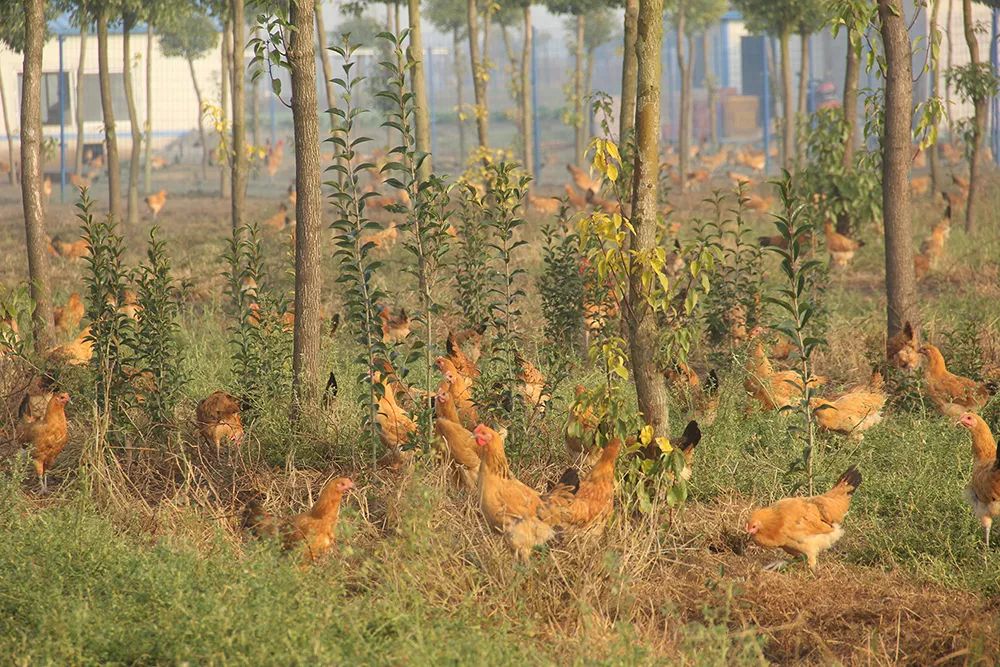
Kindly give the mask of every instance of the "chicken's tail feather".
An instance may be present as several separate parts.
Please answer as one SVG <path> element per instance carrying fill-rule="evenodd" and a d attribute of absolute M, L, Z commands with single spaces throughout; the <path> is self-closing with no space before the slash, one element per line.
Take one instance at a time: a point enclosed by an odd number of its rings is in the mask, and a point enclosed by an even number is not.
<path fill-rule="evenodd" d="M 991 396 L 997 394 L 998 391 L 1000 391 L 1000 381 L 993 380 L 985 382 L 985 387 Z"/>
<path fill-rule="evenodd" d="M 253 499 L 247 503 L 244 509 L 241 526 L 242 529 L 258 537 L 262 537 L 272 535 L 276 533 L 274 520 L 273 516 L 265 512 L 259 499 Z"/>
<path fill-rule="evenodd" d="M 681 450 L 686 452 L 695 447 L 699 444 L 702 435 L 697 421 L 691 420 L 685 428 L 677 445 Z"/>
<path fill-rule="evenodd" d="M 568 467 L 562 474 L 558 481 L 553 484 L 551 482 L 548 489 L 549 492 L 558 487 L 564 487 L 571 490 L 574 495 L 579 490 L 580 482 L 579 471 L 574 467 Z"/>
<path fill-rule="evenodd" d="M 852 495 L 862 482 L 862 476 L 855 466 L 851 466 L 841 475 L 833 489 L 839 489 L 843 488 L 848 495 Z"/>

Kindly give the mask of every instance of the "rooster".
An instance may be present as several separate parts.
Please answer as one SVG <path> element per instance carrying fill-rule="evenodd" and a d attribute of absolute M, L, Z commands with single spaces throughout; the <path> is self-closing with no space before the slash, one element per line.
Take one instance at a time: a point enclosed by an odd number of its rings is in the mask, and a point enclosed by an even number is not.
<path fill-rule="evenodd" d="M 857 250 L 864 246 L 864 242 L 852 239 L 836 231 L 832 221 L 826 220 L 824 223 L 824 232 L 827 244 L 827 249 L 835 266 L 842 268 L 846 268 L 854 256 Z"/>
<path fill-rule="evenodd" d="M 68 442 L 68 426 L 65 411 L 65 407 L 71 396 L 64 391 L 50 396 L 44 415 L 38 420 L 26 414 L 22 416 L 16 432 L 16 439 L 20 444 L 31 447 L 31 456 L 41 485 L 42 493 L 47 492 L 47 472 Z"/>
<path fill-rule="evenodd" d="M 167 192 L 165 189 L 161 189 L 160 191 L 145 197 L 144 201 L 151 212 L 154 222 L 157 218 L 159 213 L 165 205 L 167 197 Z"/>
<path fill-rule="evenodd" d="M 971 505 L 975 515 L 985 530 L 985 551 L 988 556 L 992 522 L 995 517 L 1000 516 L 1000 460 L 997 456 L 997 445 L 989 427 L 983 419 L 974 413 L 963 413 L 957 423 L 971 432 L 974 463 L 971 479 L 966 491 L 967 498 Z"/>
<path fill-rule="evenodd" d="M 600 191 L 602 184 L 602 180 L 592 178 L 588 173 L 572 164 L 567 164 L 566 167 L 570 174 L 576 187 L 585 193 L 589 192 L 596 193 Z"/>
<path fill-rule="evenodd" d="M 616 437 L 606 445 L 593 469 L 581 480 L 577 481 L 578 476 L 573 469 L 568 470 L 558 485 L 543 498 L 543 504 L 539 514 L 542 521 L 556 529 L 562 529 L 580 533 L 599 534 L 603 531 L 613 511 L 615 484 L 615 463 L 623 442 Z"/>

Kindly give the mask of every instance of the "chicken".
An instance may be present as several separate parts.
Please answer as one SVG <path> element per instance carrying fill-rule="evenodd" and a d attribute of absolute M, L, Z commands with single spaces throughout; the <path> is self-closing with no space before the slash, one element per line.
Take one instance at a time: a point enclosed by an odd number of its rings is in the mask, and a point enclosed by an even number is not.
<path fill-rule="evenodd" d="M 153 155 L 150 159 L 150 168 L 154 170 L 159 170 L 165 167 L 169 164 L 168 160 L 164 157 L 160 155 Z"/>
<path fill-rule="evenodd" d="M 399 232 L 394 222 L 384 229 L 374 232 L 368 232 L 363 235 L 361 239 L 362 246 L 371 243 L 375 249 L 386 250 L 391 249 L 397 240 Z"/>
<path fill-rule="evenodd" d="M 208 444 L 213 444 L 218 455 L 223 441 L 228 440 L 237 445 L 241 443 L 244 432 L 240 412 L 239 400 L 227 393 L 220 391 L 216 391 L 200 402 L 196 409 L 196 422 L 199 432 Z"/>
<path fill-rule="evenodd" d="M 58 235 L 51 240 L 51 245 L 57 255 L 65 259 L 77 259 L 85 257 L 90 254 L 90 248 L 88 242 L 82 238 L 72 242 L 65 241 Z"/>
<path fill-rule="evenodd" d="M 574 390 L 576 400 L 570 405 L 565 428 L 565 441 L 569 453 L 574 456 L 578 456 L 592 453 L 597 429 L 600 424 L 600 419 L 592 406 L 583 404 L 587 388 L 581 385 L 577 385 Z"/>
<path fill-rule="evenodd" d="M 801 399 L 803 392 L 801 377 L 797 371 L 774 371 L 766 355 L 761 341 L 757 341 L 746 368 L 748 376 L 744 384 L 745 390 L 758 401 L 765 410 L 777 410 L 794 405 Z M 822 385 L 825 381 L 824 377 L 815 376 L 808 379 L 807 386 L 812 388 Z"/>
<path fill-rule="evenodd" d="M 610 214 L 621 212 L 621 206 L 619 202 L 605 199 L 600 197 L 593 190 L 588 190 L 586 193 L 586 202 L 595 208 Z"/>
<path fill-rule="evenodd" d="M 604 448 L 597 462 L 589 473 L 577 484 L 560 483 L 544 497 L 539 516 L 545 523 L 555 529 L 563 529 L 581 533 L 600 534 L 604 529 L 613 511 L 615 488 L 615 463 L 623 442 L 617 438 L 610 441 Z M 571 470 L 568 478 L 575 481 L 575 471 Z"/>
<path fill-rule="evenodd" d="M 518 355 L 517 360 L 521 368 L 518 378 L 522 385 L 522 394 L 528 408 L 533 411 L 537 410 L 544 414 L 546 405 L 552 396 L 544 392 L 546 380 L 543 374 L 529 361 Z"/>
<path fill-rule="evenodd" d="M 396 398 L 396 384 L 389 380 L 383 378 L 381 372 L 375 371 L 372 376 L 373 383 L 382 385 L 382 396 L 378 398 L 376 417 L 376 423 L 380 440 L 389 451 L 389 456 L 385 463 L 391 466 L 395 466 L 404 461 L 403 448 L 409 444 L 410 438 L 418 429 L 418 425 L 399 404 Z"/>
<path fill-rule="evenodd" d="M 772 247 L 784 249 L 788 249 L 788 243 L 785 237 L 779 234 L 768 236 L 757 236 L 758 244 L 763 248 L 768 247 Z M 812 244 L 812 235 L 809 231 L 799 237 L 800 247 L 806 246 Z"/>
<path fill-rule="evenodd" d="M 90 362 L 93 355 L 93 341 L 90 340 L 91 331 L 89 326 L 82 330 L 78 336 L 70 343 L 54 348 L 49 351 L 49 357 L 53 360 L 75 366 L 84 365 Z"/>
<path fill-rule="evenodd" d="M 596 194 L 602 188 L 602 183 L 601 179 L 595 179 L 583 170 L 570 163 L 565 166 L 570 173 L 577 188 L 578 188 L 586 194 L 588 191 Z"/>
<path fill-rule="evenodd" d="M 913 258 L 913 264 L 914 274 L 917 281 L 921 281 L 930 272 L 932 265 L 931 257 L 923 253 L 916 253 Z"/>
<path fill-rule="evenodd" d="M 551 197 L 540 197 L 529 194 L 527 197 L 529 207 L 541 214 L 551 216 L 558 215 L 561 204 L 558 198 Z"/>
<path fill-rule="evenodd" d="M 480 372 L 476 364 L 462 349 L 457 337 L 454 333 L 449 332 L 446 342 L 446 346 L 447 358 L 451 361 L 458 373 L 471 380 L 479 377 Z"/>
<path fill-rule="evenodd" d="M 42 185 L 42 193 L 45 201 L 47 204 L 51 196 L 53 187 L 51 178 L 46 175 L 43 180 Z"/>
<path fill-rule="evenodd" d="M 64 332 L 69 332 L 77 329 L 85 313 L 84 305 L 78 292 L 73 292 L 69 297 L 65 305 L 54 309 L 54 321 L 56 328 Z"/>
<path fill-rule="evenodd" d="M 748 187 L 752 185 L 752 179 L 750 176 L 734 171 L 728 171 L 727 176 L 735 185 L 744 184 Z"/>
<path fill-rule="evenodd" d="M 695 449 L 699 443 L 702 435 L 699 424 L 696 420 L 690 420 L 680 436 L 669 438 L 669 444 L 674 449 L 680 450 L 684 456 L 685 464 L 680 474 L 681 480 L 688 481 L 692 475 L 693 456 Z M 637 450 L 636 454 L 647 460 L 657 460 L 663 452 L 656 440 Z"/>
<path fill-rule="evenodd" d="M 152 214 L 154 222 L 156 220 L 159 213 L 165 205 L 167 197 L 167 191 L 162 188 L 159 192 L 146 196 L 144 201 Z"/>
<path fill-rule="evenodd" d="M 835 399 L 814 398 L 809 401 L 818 425 L 823 429 L 851 437 L 859 441 L 863 439 L 865 431 L 881 422 L 882 418 L 882 410 L 887 399 L 881 374 L 876 371 L 868 385 L 856 388 Z"/>
<path fill-rule="evenodd" d="M 916 196 L 926 195 L 930 188 L 931 182 L 930 176 L 927 175 L 911 178 L 910 185 L 912 194 Z"/>
<path fill-rule="evenodd" d="M 64 408 L 71 398 L 67 392 L 55 393 L 49 400 L 44 414 L 39 420 L 24 414 L 16 432 L 16 438 L 19 444 L 31 447 L 31 455 L 43 492 L 47 492 L 47 472 L 68 442 L 68 425 Z"/>
<path fill-rule="evenodd" d="M 284 139 L 279 139 L 274 145 L 267 148 L 267 152 L 265 160 L 265 168 L 271 180 L 280 168 L 283 159 L 284 149 Z"/>
<path fill-rule="evenodd" d="M 909 371 L 914 369 L 920 364 L 920 355 L 914 330 L 910 322 L 906 321 L 902 329 L 887 340 L 886 350 L 889 363 L 896 368 Z"/>
<path fill-rule="evenodd" d="M 746 195 L 745 207 L 750 210 L 761 212 L 766 212 L 770 210 L 774 203 L 774 197 L 765 197 L 751 193 Z"/>
<path fill-rule="evenodd" d="M 973 412 L 980 410 L 988 401 L 997 388 L 994 384 L 980 383 L 970 379 L 950 373 L 947 369 L 943 356 L 936 346 L 928 344 L 920 348 L 920 354 L 926 357 L 925 376 L 926 392 L 942 414 L 955 417 L 966 411 Z"/>
<path fill-rule="evenodd" d="M 439 357 L 435 360 L 436 366 L 449 384 L 449 390 L 459 414 L 461 423 L 467 427 L 478 424 L 478 412 L 472 397 L 472 384 L 471 380 L 459 372 L 452 361 L 446 357 Z"/>
<path fill-rule="evenodd" d="M 454 337 L 457 344 L 460 345 L 467 356 L 473 364 L 477 363 L 481 357 L 483 338 L 487 326 L 486 323 L 482 323 L 477 326 L 459 331 Z"/>
<path fill-rule="evenodd" d="M 75 173 L 70 173 L 68 176 L 69 181 L 72 186 L 79 189 L 91 188 L 91 179 L 87 177 L 79 175 Z"/>
<path fill-rule="evenodd" d="M 340 508 L 344 494 L 356 487 L 349 477 L 340 477 L 329 481 L 324 486 L 315 504 L 306 512 L 282 519 L 273 516 L 264 512 L 258 502 L 250 502 L 244 510 L 243 528 L 259 537 L 280 538 L 286 552 L 301 546 L 303 563 L 313 562 L 325 555 L 334 544 Z"/>
<path fill-rule="evenodd" d="M 288 206 L 283 202 L 281 202 L 276 213 L 263 221 L 262 225 L 275 231 L 282 231 L 289 225 Z"/>
<path fill-rule="evenodd" d="M 564 188 L 566 195 L 566 199 L 573 208 L 579 210 L 587 208 L 587 200 L 585 196 L 578 193 L 571 184 L 565 184 Z"/>
<path fill-rule="evenodd" d="M 473 431 L 481 463 L 477 484 L 481 511 L 488 525 L 502 535 L 519 560 L 526 561 L 534 548 L 545 543 L 554 536 L 553 528 L 539 518 L 539 512 L 542 508 L 542 499 L 539 493 L 516 479 L 511 472 L 504 450 L 504 436 L 480 423 Z"/>
<path fill-rule="evenodd" d="M 447 383 L 443 383 L 435 398 L 435 430 L 445 443 L 452 460 L 456 465 L 459 481 L 465 489 L 471 491 L 475 490 L 479 473 L 480 462 L 474 434 L 462 425 Z"/>
<path fill-rule="evenodd" d="M 997 445 L 989 427 L 979 415 L 966 412 L 959 417 L 958 424 L 971 432 L 974 463 L 970 482 L 966 490 L 966 495 L 975 515 L 985 530 L 985 550 L 988 555 L 992 522 L 994 518 L 1000 516 L 1000 460 L 997 456 Z"/>
<path fill-rule="evenodd" d="M 394 314 L 387 306 L 381 306 L 379 312 L 379 316 L 382 322 L 383 343 L 400 343 L 410 334 L 411 328 L 411 321 L 404 309 L 400 308 L 398 312 Z"/>
<path fill-rule="evenodd" d="M 824 233 L 826 238 L 827 248 L 834 265 L 841 268 L 845 268 L 853 258 L 857 250 L 864 246 L 864 242 L 854 240 L 836 231 L 832 221 L 826 220 L 824 223 Z"/>
<path fill-rule="evenodd" d="M 780 500 L 768 507 L 755 510 L 746 525 L 746 531 L 757 545 L 767 548 L 779 548 L 794 556 L 805 556 L 810 570 L 816 570 L 817 556 L 834 545 L 844 534 L 842 524 L 849 509 L 854 491 L 861 485 L 862 476 L 853 465 L 845 471 L 831 490 L 824 494 L 810 497 L 793 497 Z"/>

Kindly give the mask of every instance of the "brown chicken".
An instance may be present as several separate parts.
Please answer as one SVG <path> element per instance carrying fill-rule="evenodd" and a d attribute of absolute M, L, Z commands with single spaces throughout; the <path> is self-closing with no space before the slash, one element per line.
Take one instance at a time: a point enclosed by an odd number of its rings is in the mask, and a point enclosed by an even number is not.
<path fill-rule="evenodd" d="M 466 428 L 473 427 L 479 423 L 477 409 L 472 397 L 472 381 L 458 371 L 453 362 L 448 357 L 438 357 L 435 361 L 436 366 L 449 384 L 449 390 L 460 417 L 460 421 Z"/>
<path fill-rule="evenodd" d="M 271 180 L 280 168 L 283 160 L 284 148 L 284 139 L 279 139 L 274 145 L 267 148 L 267 152 L 265 160 L 265 168 Z"/>
<path fill-rule="evenodd" d="M 775 371 L 766 355 L 761 341 L 756 341 L 752 354 L 748 361 L 746 369 L 748 375 L 744 385 L 745 390 L 758 401 L 765 410 L 776 410 L 793 405 L 801 399 L 803 391 L 800 375 L 795 371 Z M 826 380 L 820 375 L 808 379 L 807 385 L 812 388 L 822 385 Z"/>
<path fill-rule="evenodd" d="M 818 424 L 823 429 L 849 436 L 858 441 L 863 440 L 865 431 L 881 422 L 882 418 L 882 410 L 887 399 L 881 374 L 875 371 L 869 384 L 858 387 L 834 399 L 814 398 L 809 401 Z"/>
<path fill-rule="evenodd" d="M 374 383 L 382 385 L 382 395 L 378 400 L 376 418 L 380 440 L 389 451 L 386 463 L 391 466 L 395 466 L 405 462 L 403 448 L 409 444 L 410 438 L 418 429 L 418 425 L 399 404 L 396 397 L 397 384 L 387 379 L 383 379 L 382 374 L 377 371 L 372 375 Z"/>
<path fill-rule="evenodd" d="M 54 316 L 54 322 L 57 329 L 64 332 L 69 332 L 77 329 L 84 315 L 85 311 L 83 303 L 79 293 L 74 291 L 69 297 L 65 305 L 61 307 L 56 307 L 53 312 Z"/>
<path fill-rule="evenodd" d="M 613 511 L 615 488 L 615 463 L 622 445 L 621 440 L 616 438 L 610 441 L 604 448 L 598 461 L 587 475 L 576 483 L 576 471 L 571 469 L 556 487 L 543 498 L 543 505 L 539 513 L 540 518 L 551 527 L 580 533 L 597 534 L 602 533 Z"/>
<path fill-rule="evenodd" d="M 889 363 L 896 368 L 909 371 L 915 369 L 920 363 L 920 354 L 915 332 L 910 322 L 906 321 L 902 329 L 887 340 L 886 350 Z"/>
<path fill-rule="evenodd" d="M 594 448 L 596 432 L 600 424 L 600 419 L 592 407 L 583 403 L 587 388 L 581 385 L 577 385 L 574 390 L 576 400 L 569 407 L 565 432 L 565 441 L 569 453 L 574 456 L 588 455 L 588 460 L 594 453 Z"/>
<path fill-rule="evenodd" d="M 770 211 L 774 203 L 774 197 L 765 197 L 751 193 L 746 195 L 745 207 L 750 210 L 761 212 L 765 212 Z"/>
<path fill-rule="evenodd" d="M 93 342 L 89 339 L 91 331 L 89 326 L 82 330 L 78 336 L 70 343 L 54 348 L 49 351 L 49 358 L 55 361 L 75 366 L 84 365 L 90 362 L 93 355 Z"/>
<path fill-rule="evenodd" d="M 454 337 L 456 342 L 462 349 L 473 364 L 478 363 L 482 352 L 483 337 L 486 330 L 486 324 L 484 323 L 477 326 L 459 331 Z"/>
<path fill-rule="evenodd" d="M 65 241 L 58 235 L 51 240 L 51 245 L 57 255 L 65 259 L 78 259 L 89 256 L 90 251 L 89 245 L 86 240 L 82 238 L 72 242 Z"/>
<path fill-rule="evenodd" d="M 984 528 L 985 534 L 985 549 L 988 555 L 992 522 L 994 518 L 1000 516 L 1000 460 L 997 456 L 997 445 L 989 427 L 983 419 L 974 413 L 963 413 L 957 423 L 971 432 L 974 463 L 970 482 L 966 490 L 966 496 L 976 517 Z"/>
<path fill-rule="evenodd" d="M 156 220 L 159 213 L 165 205 L 167 197 L 167 191 L 162 188 L 159 192 L 146 196 L 144 201 L 152 214 L 154 222 Z"/>
<path fill-rule="evenodd" d="M 860 486 L 862 479 L 861 475 L 853 465 L 845 471 L 831 490 L 824 494 L 810 497 L 794 497 L 782 499 L 770 506 L 755 510 L 746 525 L 746 531 L 757 545 L 767 548 L 778 548 L 795 557 L 805 556 L 810 569 L 815 571 L 818 555 L 833 546 L 844 534 L 842 524 L 849 509 L 854 491 Z"/>
<path fill-rule="evenodd" d="M 196 409 L 196 422 L 199 432 L 207 443 L 214 446 L 218 455 L 220 451 L 222 442 L 228 440 L 237 445 L 241 443 L 244 434 L 240 412 L 239 400 L 226 392 L 216 391 L 200 402 Z"/>
<path fill-rule="evenodd" d="M 544 415 L 547 402 L 552 398 L 549 394 L 545 393 L 545 377 L 531 362 L 518 355 L 517 360 L 521 368 L 518 378 L 522 384 L 522 394 L 528 408 L 533 411 L 537 410 Z"/>
<path fill-rule="evenodd" d="M 857 241 L 837 232 L 832 221 L 826 220 L 824 223 L 824 232 L 826 239 L 827 249 L 835 266 L 842 268 L 846 268 L 853 258 L 857 250 L 864 246 L 864 241 Z"/>
<path fill-rule="evenodd" d="M 572 164 L 567 164 L 566 167 L 572 177 L 574 185 L 586 194 L 588 191 L 595 193 L 599 192 L 602 186 L 602 180 L 593 178 L 585 171 Z"/>
<path fill-rule="evenodd" d="M 593 191 L 589 189 L 586 193 L 586 202 L 595 208 L 609 214 L 620 213 L 621 211 L 621 206 L 619 202 L 602 198 Z"/>
<path fill-rule="evenodd" d="M 19 444 L 31 447 L 31 456 L 40 481 L 42 492 L 47 492 L 47 472 L 68 442 L 68 425 L 64 408 L 71 398 L 67 392 L 61 392 L 51 396 L 43 416 L 39 420 L 25 414 L 17 428 L 16 439 Z"/>
<path fill-rule="evenodd" d="M 395 223 L 391 223 L 384 229 L 377 231 L 365 233 L 362 237 L 361 241 L 363 245 L 370 243 L 375 248 L 386 251 L 392 248 L 395 244 L 399 236 L 399 232 Z"/>
<path fill-rule="evenodd" d="M 502 535 L 520 561 L 527 561 L 532 550 L 552 538 L 554 534 L 552 527 L 540 519 L 539 513 L 542 508 L 542 499 L 539 493 L 516 479 L 511 472 L 504 450 L 504 436 L 480 423 L 473 431 L 481 462 L 477 485 L 481 510 L 488 525 Z"/>
<path fill-rule="evenodd" d="M 480 462 L 474 434 L 462 425 L 447 383 L 443 383 L 435 398 L 435 430 L 445 443 L 457 471 L 459 481 L 465 489 L 470 491 L 475 490 L 479 473 Z"/>
<path fill-rule="evenodd" d="M 449 332 L 446 342 L 446 348 L 447 358 L 451 361 L 458 373 L 471 380 L 479 377 L 480 372 L 476 364 L 463 350 L 456 334 Z"/>
<path fill-rule="evenodd" d="M 282 231 L 289 225 L 288 206 L 283 202 L 281 202 L 276 213 L 262 222 L 263 226 L 276 231 Z"/>
<path fill-rule="evenodd" d="M 401 308 L 395 314 L 388 306 L 381 306 L 378 314 L 382 322 L 383 343 L 400 343 L 411 333 L 411 321 L 405 310 Z"/>
<path fill-rule="evenodd" d="M 587 201 L 585 196 L 578 193 L 571 184 L 565 184 L 564 188 L 565 190 L 567 200 L 574 209 L 581 210 L 587 208 Z"/>
<path fill-rule="evenodd" d="M 264 512 L 257 501 L 249 503 L 244 512 L 243 527 L 258 537 L 281 538 L 283 549 L 287 551 L 301 547 L 303 563 L 313 562 L 325 555 L 334 544 L 341 503 L 344 495 L 356 486 L 349 477 L 339 477 L 326 483 L 315 503 L 309 511 L 285 518 L 278 518 Z"/>
<path fill-rule="evenodd" d="M 926 358 L 925 375 L 925 386 L 928 395 L 942 414 L 956 418 L 964 412 L 974 412 L 980 410 L 987 403 L 997 387 L 991 383 L 980 383 L 970 379 L 950 373 L 947 369 L 943 356 L 936 346 L 928 344 L 920 348 L 920 354 Z"/>
<path fill-rule="evenodd" d="M 930 176 L 925 175 L 911 178 L 910 185 L 912 194 L 918 196 L 926 195 L 930 188 L 931 182 Z"/>
<path fill-rule="evenodd" d="M 554 216 L 558 214 L 561 204 L 559 200 L 553 197 L 540 197 L 529 194 L 527 198 L 529 206 L 534 210 L 543 215 Z"/>

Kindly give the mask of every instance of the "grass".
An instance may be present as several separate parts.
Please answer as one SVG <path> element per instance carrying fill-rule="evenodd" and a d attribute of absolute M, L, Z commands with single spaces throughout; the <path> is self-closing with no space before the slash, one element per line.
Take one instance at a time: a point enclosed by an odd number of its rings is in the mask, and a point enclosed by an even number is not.
<path fill-rule="evenodd" d="M 940 658 L 972 663 L 997 660 L 1000 554 L 983 559 L 981 530 L 962 497 L 971 464 L 969 435 L 923 405 L 918 393 L 896 401 L 886 419 L 859 444 L 823 433 L 817 461 L 819 487 L 830 484 L 848 465 L 857 464 L 865 476 L 847 521 L 847 536 L 821 560 L 816 576 L 799 568 L 777 575 L 759 571 L 775 555 L 747 549 L 738 534 L 750 508 L 790 493 L 799 479 L 785 475 L 800 446 L 787 432 L 787 417 L 748 411 L 739 373 L 724 373 L 721 410 L 697 451 L 691 499 L 678 513 L 658 504 L 648 516 L 618 515 L 599 541 L 556 543 L 524 566 L 514 564 L 502 544 L 488 533 L 468 497 L 450 486 L 433 456 L 423 457 L 412 470 L 398 477 L 373 467 L 350 379 L 358 374 L 348 332 L 325 344 L 325 362 L 341 379 L 341 401 L 293 429 L 285 418 L 287 405 L 278 400 L 252 425 L 245 448 L 217 459 L 197 449 L 197 438 L 186 425 L 169 446 L 135 442 L 150 449 L 117 468 L 112 457 L 95 457 L 90 410 L 84 399 L 71 404 L 71 444 L 55 466 L 56 492 L 40 498 L 24 460 L 9 459 L 0 482 L 0 652 L 12 664 L 598 664 L 931 663 Z M 183 315 L 183 356 L 192 376 L 180 413 L 187 425 L 197 399 L 231 382 L 218 257 L 228 230 L 225 202 L 177 199 L 171 201 L 161 217 L 178 272 L 197 286 Z M 998 240 L 990 227 L 971 240 L 955 226 L 944 265 L 920 286 L 924 335 L 970 365 L 969 341 L 977 341 L 983 372 L 1000 363 L 997 353 Z M 820 369 L 842 386 L 862 380 L 881 351 L 884 310 L 881 241 L 872 236 L 848 274 L 833 274 L 826 294 L 830 346 L 817 355 Z M 238 528 L 238 513 L 249 494 L 262 493 L 270 510 L 299 511 L 332 472 L 352 474 L 361 488 L 347 500 L 336 557 L 304 570 L 271 545 L 245 541 Z M 597 380 L 584 368 L 556 389 L 557 401 L 512 460 L 519 477 L 540 488 L 567 462 L 560 433 L 573 383 Z M 59 299 L 78 289 L 80 266 L 54 260 L 55 286 Z M 79 369 L 61 377 L 74 396 L 87 396 L 89 376 Z M 0 281 L 10 287 L 24 275 L 23 258 L 0 266 Z M 934 206 L 920 203 L 914 233 L 921 239 L 937 214 Z M 277 276 L 287 287 L 282 237 L 269 242 Z M 54 207 L 55 231 L 74 229 L 67 208 Z M 0 241 L 5 256 L 20 258 L 17 234 Z M 145 231 L 128 229 L 129 253 L 137 256 Z M 531 291 L 525 329 L 541 330 Z M 339 308 L 328 268 L 327 313 Z M 17 201 L 7 198 L 0 207 L 15 222 Z M 250 210 L 272 213 L 273 201 L 256 200 Z M 693 210 L 702 193 L 679 203 L 680 210 Z M 985 196 L 996 205 L 1000 192 L 992 182 Z M 683 407 L 675 406 L 674 424 L 684 423 Z M 537 272 L 537 256 L 527 256 L 529 270 Z"/>

